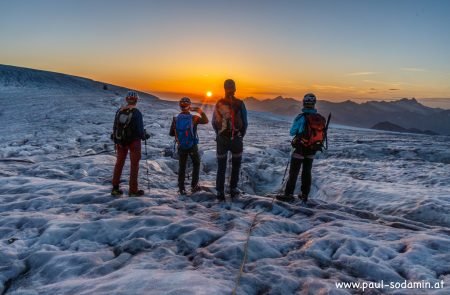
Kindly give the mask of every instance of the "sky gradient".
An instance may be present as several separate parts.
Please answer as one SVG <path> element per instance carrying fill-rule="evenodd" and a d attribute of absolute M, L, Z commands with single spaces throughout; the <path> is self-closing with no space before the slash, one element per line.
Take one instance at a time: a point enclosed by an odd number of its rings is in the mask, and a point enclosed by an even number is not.
<path fill-rule="evenodd" d="M 223 79 L 230 78 L 237 80 L 237 97 L 271 98 L 279 95 L 300 98 L 306 92 L 313 91 L 320 98 L 331 100 L 358 99 L 388 99 L 400 97 L 432 98 L 450 97 L 450 1 L 441 0 L 313 1 L 115 1 L 48 1 L 0 0 L 0 63 L 68 73 L 154 93 L 163 98 L 176 98 L 186 95 L 202 99 L 207 91 L 212 91 L 214 99 L 222 96 Z"/>

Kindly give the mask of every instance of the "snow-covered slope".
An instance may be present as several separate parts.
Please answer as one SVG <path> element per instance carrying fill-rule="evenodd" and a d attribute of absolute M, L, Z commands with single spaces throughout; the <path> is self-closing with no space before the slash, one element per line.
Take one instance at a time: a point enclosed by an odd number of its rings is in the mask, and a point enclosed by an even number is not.
<path fill-rule="evenodd" d="M 111 96 L 124 95 L 128 89 L 126 88 L 85 78 L 59 73 L 0 64 L 0 88 L 3 94 L 8 98 L 7 94 L 16 95 L 30 95 L 39 97 L 48 94 L 52 97 L 59 95 L 83 95 L 87 92 L 91 96 L 99 95 L 100 96 Z M 141 96 L 151 99 L 159 99 L 149 94 L 140 92 Z"/>
<path fill-rule="evenodd" d="M 362 289 L 337 289 L 336 282 L 385 280 L 386 285 L 390 282 L 417 281 L 444 282 L 444 289 L 403 290 L 387 288 L 372 290 L 367 294 L 448 294 L 450 290 L 450 163 L 449 138 L 334 128 L 330 132 L 330 150 L 314 160 L 313 190 L 309 205 L 272 202 L 265 195 L 279 190 L 290 150 L 287 132 L 290 122 L 262 113 L 249 113 L 249 131 L 246 137 L 241 187 L 247 194 L 231 204 L 218 203 L 210 192 L 204 192 L 188 197 L 179 197 L 176 192 L 177 160 L 163 156 L 163 150 L 173 144 L 168 132 L 171 119 L 177 111 L 175 104 L 144 96 L 138 107 L 143 111 L 145 127 L 153 134 L 141 161 L 140 186 L 147 188 L 146 168 L 150 175 L 150 191 L 142 198 L 114 198 L 110 196 L 110 181 L 115 158 L 109 135 L 115 110 L 123 101 L 122 94 L 102 90 L 83 90 L 81 95 L 61 95 L 43 87 L 39 92 L 27 87 L 0 87 L 1 114 L 0 145 L 0 291 L 9 294 L 230 294 L 235 285 L 249 228 L 255 215 L 259 212 L 249 243 L 247 263 L 238 288 L 238 294 L 361 294 Z M 214 187 L 216 167 L 214 133 L 209 125 L 200 127 L 202 161 L 201 185 Z M 129 174 L 127 165 L 123 177 L 124 188 Z"/>

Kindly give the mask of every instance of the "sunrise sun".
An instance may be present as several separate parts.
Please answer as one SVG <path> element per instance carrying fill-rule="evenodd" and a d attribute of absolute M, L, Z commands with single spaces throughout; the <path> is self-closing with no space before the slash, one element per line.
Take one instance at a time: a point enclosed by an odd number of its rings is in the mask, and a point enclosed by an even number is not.
<path fill-rule="evenodd" d="M 212 96 L 212 92 L 211 91 L 207 91 L 206 94 L 207 97 L 211 97 Z"/>

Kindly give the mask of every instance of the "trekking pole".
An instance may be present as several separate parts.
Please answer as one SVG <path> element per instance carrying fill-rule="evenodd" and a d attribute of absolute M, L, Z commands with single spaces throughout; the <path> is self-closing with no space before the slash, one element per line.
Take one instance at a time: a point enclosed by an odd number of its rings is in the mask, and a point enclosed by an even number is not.
<path fill-rule="evenodd" d="M 147 139 L 145 139 L 145 148 L 146 162 L 147 178 L 147 184 L 149 192 L 150 192 L 150 188 L 149 171 L 148 159 L 147 144 Z"/>
<path fill-rule="evenodd" d="M 291 158 L 290 156 L 289 158 L 285 168 L 284 174 L 283 176 L 281 185 L 284 183 L 288 168 L 290 164 Z"/>
<path fill-rule="evenodd" d="M 231 192 L 230 181 L 231 183 L 232 166 L 232 154 L 230 150 L 227 155 L 228 157 L 228 163 L 227 167 L 228 171 L 228 186 Z"/>
<path fill-rule="evenodd" d="M 331 114 L 330 112 L 326 123 L 325 132 L 325 140 L 326 144 L 325 146 L 325 150 L 328 150 L 328 129 L 330 122 L 331 118 Z"/>
<path fill-rule="evenodd" d="M 284 174 L 280 185 L 280 190 L 279 188 L 278 194 L 282 192 L 283 188 L 285 182 L 288 169 L 288 168 L 290 165 L 291 160 L 292 156 L 292 153 L 294 149 L 292 149 L 290 155 L 289 153 L 289 158 L 285 168 Z"/>

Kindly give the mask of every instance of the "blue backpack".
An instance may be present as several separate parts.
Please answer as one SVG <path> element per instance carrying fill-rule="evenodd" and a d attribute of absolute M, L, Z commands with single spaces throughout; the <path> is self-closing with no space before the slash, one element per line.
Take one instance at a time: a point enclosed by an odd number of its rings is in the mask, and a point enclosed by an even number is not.
<path fill-rule="evenodd" d="M 186 150 L 191 148 L 199 142 L 197 134 L 194 134 L 193 115 L 180 113 L 176 118 L 175 124 L 176 132 L 176 138 L 179 145 L 180 149 Z"/>

